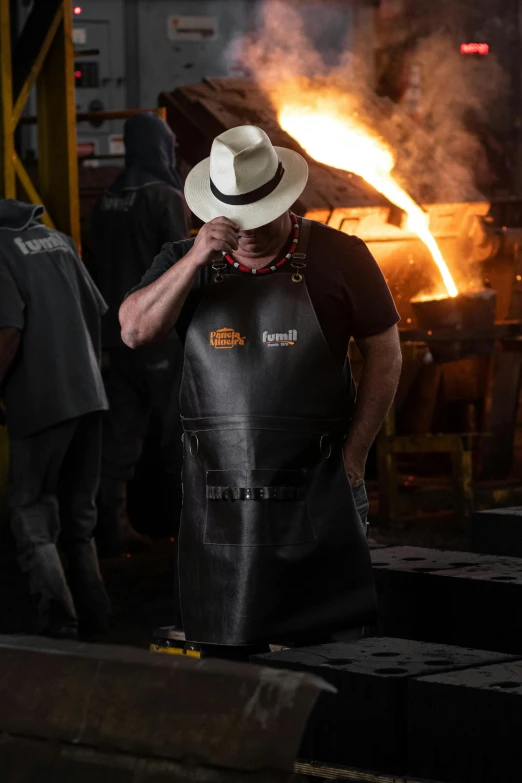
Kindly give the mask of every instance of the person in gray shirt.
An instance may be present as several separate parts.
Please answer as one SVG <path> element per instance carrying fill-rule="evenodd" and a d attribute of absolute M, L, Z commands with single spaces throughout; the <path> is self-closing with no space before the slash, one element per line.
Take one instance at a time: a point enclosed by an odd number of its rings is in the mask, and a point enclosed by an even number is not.
<path fill-rule="evenodd" d="M 97 516 L 95 500 L 99 481 L 101 446 L 101 418 L 108 405 L 99 368 L 100 352 L 100 319 L 107 306 L 87 272 L 70 237 L 39 223 L 45 208 L 9 199 L 0 199 L 0 392 L 5 404 L 10 447 L 10 464 L 8 488 L 11 523 L 21 568 L 28 573 L 32 592 L 37 597 L 37 633 L 58 637 L 75 638 L 79 631 L 100 632 L 109 628 L 110 605 L 100 573 L 93 537 Z M 58 538 L 67 556 L 68 572 L 67 579 L 57 550 Z"/>

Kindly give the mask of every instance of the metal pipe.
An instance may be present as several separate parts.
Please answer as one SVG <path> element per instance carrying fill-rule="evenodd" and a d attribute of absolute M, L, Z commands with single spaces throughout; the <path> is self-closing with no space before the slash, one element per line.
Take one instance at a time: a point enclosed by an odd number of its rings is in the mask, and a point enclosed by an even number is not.
<path fill-rule="evenodd" d="M 100 54 L 100 50 L 98 49 L 90 49 L 88 50 L 75 50 L 74 52 L 74 56 L 75 58 L 79 58 L 89 56 L 95 56 Z"/>
<path fill-rule="evenodd" d="M 125 119 L 134 115 L 149 112 L 157 113 L 162 119 L 166 120 L 166 108 L 162 107 L 157 107 L 148 109 L 129 109 L 125 110 L 104 112 L 105 111 L 96 111 L 85 113 L 76 114 L 76 121 L 81 122 L 94 120 L 98 122 L 101 120 L 110 120 Z M 31 116 L 24 116 L 20 118 L 20 124 L 37 124 L 38 117 L 33 115 Z"/>

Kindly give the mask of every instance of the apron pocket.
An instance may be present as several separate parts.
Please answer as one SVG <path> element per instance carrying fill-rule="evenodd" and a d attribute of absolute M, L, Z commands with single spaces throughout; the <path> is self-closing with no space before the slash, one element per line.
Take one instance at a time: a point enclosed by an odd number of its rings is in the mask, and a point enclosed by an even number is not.
<path fill-rule="evenodd" d="M 207 511 L 204 542 L 208 544 L 242 546 L 281 546 L 301 544 L 314 541 L 316 537 L 308 513 L 306 499 L 307 484 L 305 470 L 234 470 L 228 471 L 212 470 L 207 472 Z"/>

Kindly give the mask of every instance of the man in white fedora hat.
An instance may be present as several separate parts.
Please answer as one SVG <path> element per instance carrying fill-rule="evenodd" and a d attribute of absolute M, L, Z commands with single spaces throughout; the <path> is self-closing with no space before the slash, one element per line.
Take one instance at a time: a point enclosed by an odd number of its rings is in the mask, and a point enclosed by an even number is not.
<path fill-rule="evenodd" d="M 366 456 L 393 399 L 400 372 L 401 360 L 397 329 L 398 315 L 380 269 L 361 239 L 295 216 L 290 210 L 306 186 L 309 167 L 303 157 L 291 150 L 273 146 L 265 132 L 250 125 L 228 130 L 214 140 L 210 157 L 193 168 L 185 184 L 186 199 L 193 212 L 205 222 L 196 239 L 166 244 L 137 288 L 125 299 L 120 311 L 123 341 L 133 349 L 163 339 L 175 328 L 186 345 L 180 403 L 184 433 L 184 503 L 179 544 L 180 589 L 185 639 L 206 649 L 241 648 L 245 653 L 268 644 L 326 639 L 335 630 L 361 627 L 374 621 L 375 595 L 365 527 L 367 499 L 363 481 Z M 347 351 L 353 336 L 365 360 L 356 403 Z"/>

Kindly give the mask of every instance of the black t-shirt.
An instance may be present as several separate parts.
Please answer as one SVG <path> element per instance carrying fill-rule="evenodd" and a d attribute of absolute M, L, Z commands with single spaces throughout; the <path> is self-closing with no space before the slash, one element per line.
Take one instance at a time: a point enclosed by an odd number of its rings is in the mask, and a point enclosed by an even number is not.
<path fill-rule="evenodd" d="M 363 241 L 314 221 L 310 233 L 304 274 L 310 297 L 326 340 L 335 359 L 342 365 L 346 356 L 350 338 L 361 339 L 375 335 L 387 330 L 397 323 L 399 318 L 393 299 L 380 268 Z M 176 243 L 167 243 L 143 277 L 139 286 L 132 289 L 131 293 L 147 286 L 156 280 L 191 249 L 194 239 Z M 184 341 L 191 320 L 214 273 L 208 265 L 201 269 L 186 300 L 176 326 L 180 338 Z M 247 274 L 228 265 L 226 272 L 233 274 Z M 285 264 L 273 274 L 290 271 L 290 267 Z M 282 252 L 287 252 L 291 238 Z"/>
<path fill-rule="evenodd" d="M 7 423 L 11 438 L 23 438 L 71 418 L 108 408 L 99 366 L 100 350 L 100 319 L 107 307 L 80 259 L 73 242 L 68 236 L 38 224 L 33 224 L 24 230 L 0 227 L 0 327 L 14 327 L 21 331 L 21 344 L 0 391 L 6 403 Z"/>
<path fill-rule="evenodd" d="M 106 192 L 94 207 L 92 219 L 92 230 L 95 254 L 95 280 L 109 308 L 102 322 L 102 337 L 104 347 L 122 346 L 118 316 L 119 308 L 127 291 L 137 284 L 149 266 L 150 262 L 166 242 L 175 242 L 187 236 L 188 230 L 184 200 L 181 193 L 166 183 L 155 183 L 136 189 L 126 190 L 116 196 Z"/>

